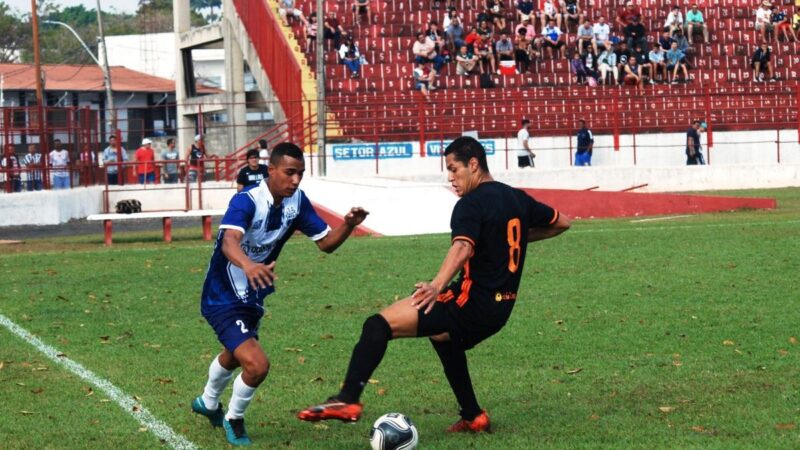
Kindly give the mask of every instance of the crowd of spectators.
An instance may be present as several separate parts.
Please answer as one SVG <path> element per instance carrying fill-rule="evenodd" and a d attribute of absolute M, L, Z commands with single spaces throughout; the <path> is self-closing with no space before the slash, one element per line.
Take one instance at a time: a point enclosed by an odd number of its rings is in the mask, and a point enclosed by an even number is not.
<path fill-rule="evenodd" d="M 658 29 L 646 29 L 641 8 L 629 0 L 610 20 L 600 15 L 592 20 L 591 8 L 585 0 L 479 0 L 477 10 L 460 11 L 455 1 L 434 1 L 431 6 L 446 10 L 441 26 L 437 21 L 431 21 L 424 30 L 420 30 L 412 46 L 415 87 L 426 95 L 436 87 L 436 78 L 451 63 L 457 76 L 465 76 L 515 73 L 524 74 L 540 68 L 540 62 L 565 58 L 576 83 L 592 85 L 628 84 L 641 91 L 646 84 L 666 83 L 675 84 L 691 81 L 692 59 L 696 43 L 710 44 L 712 32 L 701 9 L 694 3 L 685 7 L 677 4 L 669 7 L 663 25 Z M 778 40 L 780 34 L 787 41 L 796 41 L 800 25 L 800 5 L 793 16 L 765 1 L 758 6 L 755 19 L 756 29 L 763 41 Z M 324 19 L 324 38 L 331 40 L 338 52 L 337 60 L 347 67 L 351 78 L 360 77 L 360 68 L 366 61 L 334 12 L 329 12 Z M 281 16 L 288 19 L 293 18 L 302 22 L 310 51 L 316 39 L 317 28 L 315 12 L 307 19 L 294 6 L 294 0 L 281 0 Z M 760 45 L 752 54 L 752 69 L 759 71 L 754 81 L 762 80 L 762 72 L 771 80 L 775 76 L 770 62 L 771 50 L 763 51 Z M 353 25 L 359 26 L 365 16 L 368 23 L 372 23 L 371 0 L 352 0 Z"/>

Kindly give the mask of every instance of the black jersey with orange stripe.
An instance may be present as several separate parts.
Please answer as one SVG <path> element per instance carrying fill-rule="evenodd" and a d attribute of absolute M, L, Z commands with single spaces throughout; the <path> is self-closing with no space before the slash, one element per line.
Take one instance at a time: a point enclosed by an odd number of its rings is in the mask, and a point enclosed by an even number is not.
<path fill-rule="evenodd" d="M 469 316 L 473 321 L 507 319 L 515 302 L 525 260 L 529 228 L 549 227 L 558 220 L 558 211 L 534 199 L 523 191 L 495 181 L 483 183 L 460 199 L 455 205 L 451 218 L 452 240 L 466 240 L 473 244 L 473 253 L 459 274 L 458 278 L 453 284 L 453 291 L 457 293 L 453 299 L 462 314 Z"/>

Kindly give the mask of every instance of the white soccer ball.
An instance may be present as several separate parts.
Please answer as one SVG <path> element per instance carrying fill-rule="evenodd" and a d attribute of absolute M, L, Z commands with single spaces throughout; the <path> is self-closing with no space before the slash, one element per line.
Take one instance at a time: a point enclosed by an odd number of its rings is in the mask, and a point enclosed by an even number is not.
<path fill-rule="evenodd" d="M 411 420 L 405 415 L 398 413 L 387 413 L 376 420 L 371 429 L 370 434 L 370 443 L 373 450 L 408 450 L 417 448 L 419 437 L 417 429 Z"/>

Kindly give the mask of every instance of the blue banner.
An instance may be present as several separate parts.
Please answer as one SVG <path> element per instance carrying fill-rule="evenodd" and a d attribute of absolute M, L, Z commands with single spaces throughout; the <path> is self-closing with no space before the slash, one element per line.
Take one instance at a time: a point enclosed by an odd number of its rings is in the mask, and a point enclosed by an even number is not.
<path fill-rule="evenodd" d="M 431 156 L 441 156 L 443 152 L 443 149 L 447 147 L 453 140 L 446 140 L 440 143 L 440 141 L 426 142 L 426 155 Z M 478 140 L 483 146 L 487 155 L 493 155 L 495 152 L 495 144 L 494 140 Z"/>
<path fill-rule="evenodd" d="M 332 144 L 331 148 L 334 160 L 366 160 L 375 159 L 375 144 Z M 412 158 L 413 154 L 413 148 L 411 143 L 380 143 L 378 158 L 383 159 Z"/>

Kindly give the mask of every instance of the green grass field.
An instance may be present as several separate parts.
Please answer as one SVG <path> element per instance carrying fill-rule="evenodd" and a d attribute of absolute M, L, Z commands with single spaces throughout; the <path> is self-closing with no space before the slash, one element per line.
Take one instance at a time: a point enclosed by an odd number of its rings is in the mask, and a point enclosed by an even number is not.
<path fill-rule="evenodd" d="M 323 255 L 306 238 L 291 239 L 278 262 L 278 292 L 269 298 L 260 336 L 273 366 L 245 417 L 256 448 L 368 449 L 367 433 L 373 419 L 390 410 L 410 415 L 420 429 L 420 449 L 629 448 L 800 448 L 800 309 L 800 189 L 734 192 L 732 195 L 777 197 L 778 210 L 709 214 L 663 221 L 635 222 L 630 219 L 579 221 L 565 235 L 530 246 L 518 303 L 507 328 L 469 353 L 478 398 L 493 418 L 494 434 L 449 436 L 442 431 L 456 419 L 457 407 L 430 344 L 423 339 L 391 342 L 385 361 L 364 394 L 365 416 L 357 425 L 301 423 L 294 416 L 298 410 L 336 392 L 364 318 L 411 291 L 413 283 L 434 276 L 448 246 L 448 236 L 351 239 L 334 255 Z M 224 434 L 190 412 L 190 401 L 202 391 L 209 361 L 219 348 L 213 333 L 199 314 L 199 295 L 212 244 L 194 239 L 198 230 L 179 230 L 172 245 L 159 242 L 159 232 L 115 236 L 115 246 L 104 249 L 101 235 L 29 242 L 0 249 L 0 313 L 136 398 L 158 418 L 201 448 L 226 448 Z M 0 447 L 4 449 L 59 448 L 158 448 L 164 446 L 119 406 L 0 326 Z"/>

